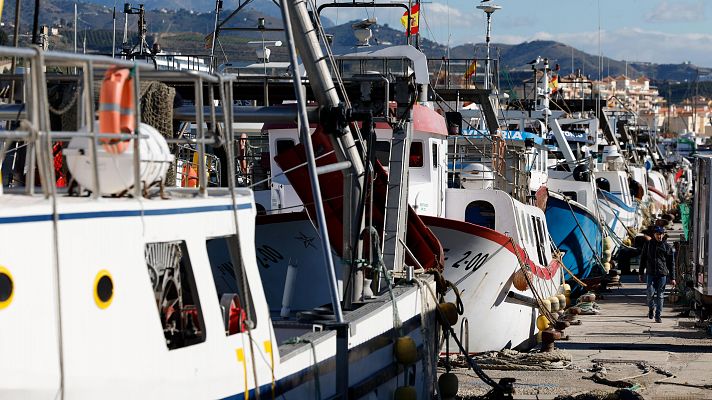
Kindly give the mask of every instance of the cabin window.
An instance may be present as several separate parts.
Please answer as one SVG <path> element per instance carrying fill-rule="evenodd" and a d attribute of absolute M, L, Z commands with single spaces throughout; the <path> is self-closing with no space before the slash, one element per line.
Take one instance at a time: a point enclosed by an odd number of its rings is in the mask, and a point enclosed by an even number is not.
<path fill-rule="evenodd" d="M 471 223 L 491 229 L 495 230 L 495 210 L 493 205 L 486 201 L 479 200 L 471 203 L 467 206 L 465 213 L 465 221 Z"/>
<path fill-rule="evenodd" d="M 383 166 L 388 167 L 390 159 L 391 143 L 388 141 L 376 141 L 375 146 L 375 154 L 376 158 Z"/>
<path fill-rule="evenodd" d="M 543 225 L 540 218 L 532 216 L 532 223 L 534 227 L 536 238 L 536 242 L 537 254 L 539 262 L 542 266 L 546 265 L 546 255 L 544 246 L 545 240 L 543 228 Z"/>
<path fill-rule="evenodd" d="M 410 147 L 409 162 L 409 167 L 416 168 L 423 167 L 424 163 L 423 156 L 423 142 L 415 141 L 412 142 Z"/>
<path fill-rule="evenodd" d="M 254 308 L 239 249 L 238 237 L 232 236 L 212 238 L 205 241 L 212 274 L 217 293 L 217 298 L 221 307 L 226 335 L 230 335 L 246 331 L 246 326 L 248 319 L 254 327 L 255 319 Z"/>
<path fill-rule="evenodd" d="M 181 348 L 204 342 L 206 337 L 201 307 L 191 263 L 185 241 L 147 243 L 145 249 L 145 260 L 167 346 L 169 350 Z"/>
<path fill-rule="evenodd" d="M 437 169 L 438 167 L 438 144 L 434 143 L 432 145 L 432 165 L 433 169 Z"/>
<path fill-rule="evenodd" d="M 292 139 L 279 139 L 275 141 L 276 149 L 276 155 L 279 155 L 288 150 L 294 147 L 295 147 L 295 141 Z"/>
<path fill-rule="evenodd" d="M 529 233 L 527 226 L 527 220 L 525 215 L 523 211 L 521 209 L 519 212 L 520 214 L 521 226 L 520 228 L 522 232 L 522 240 L 526 242 L 530 242 Z"/>

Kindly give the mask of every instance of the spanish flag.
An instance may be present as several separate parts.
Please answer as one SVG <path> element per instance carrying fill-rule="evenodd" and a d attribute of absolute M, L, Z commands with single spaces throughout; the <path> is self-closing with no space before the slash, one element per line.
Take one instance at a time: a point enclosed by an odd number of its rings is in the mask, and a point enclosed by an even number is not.
<path fill-rule="evenodd" d="M 471 64 L 468 67 L 465 73 L 465 78 L 466 80 L 471 78 L 474 74 L 475 76 L 477 65 L 477 60 L 473 60 Z"/>
<path fill-rule="evenodd" d="M 419 3 L 415 3 L 411 8 L 410 13 L 411 18 L 410 19 L 410 34 L 417 34 L 419 26 Z M 406 34 L 408 27 L 408 12 L 406 11 L 403 15 L 401 19 L 401 23 L 406 29 Z"/>
<path fill-rule="evenodd" d="M 554 92 L 555 94 L 558 89 L 558 75 L 554 75 L 550 78 L 549 83 L 549 88 L 551 89 L 552 95 Z"/>

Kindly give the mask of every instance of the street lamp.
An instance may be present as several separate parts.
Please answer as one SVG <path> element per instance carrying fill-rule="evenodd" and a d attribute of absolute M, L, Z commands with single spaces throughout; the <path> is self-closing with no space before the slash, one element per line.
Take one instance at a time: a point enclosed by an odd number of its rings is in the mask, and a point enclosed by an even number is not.
<path fill-rule="evenodd" d="M 501 6 L 488 2 L 491 0 L 484 0 L 476 7 L 481 10 L 482 10 L 486 13 L 487 17 L 486 40 L 486 44 L 487 54 L 485 66 L 485 89 L 490 89 L 490 50 L 491 28 L 491 17 L 494 12 L 502 8 Z"/>

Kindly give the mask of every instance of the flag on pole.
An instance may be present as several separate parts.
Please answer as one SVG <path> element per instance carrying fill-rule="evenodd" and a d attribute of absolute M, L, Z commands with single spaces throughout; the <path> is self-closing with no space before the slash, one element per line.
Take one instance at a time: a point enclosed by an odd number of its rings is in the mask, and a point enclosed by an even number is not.
<path fill-rule="evenodd" d="M 410 34 L 417 34 L 419 26 L 419 3 L 416 3 L 411 7 L 410 12 Z M 406 29 L 406 34 L 408 27 L 408 12 L 406 11 L 403 15 L 401 19 L 401 23 Z"/>
<path fill-rule="evenodd" d="M 471 78 L 474 74 L 475 76 L 477 65 L 477 60 L 473 60 L 471 64 L 468 67 L 465 73 L 465 78 L 466 80 Z"/>
<path fill-rule="evenodd" d="M 552 95 L 554 93 L 558 90 L 558 75 L 555 75 L 551 77 L 549 81 L 549 87 L 551 90 Z"/>

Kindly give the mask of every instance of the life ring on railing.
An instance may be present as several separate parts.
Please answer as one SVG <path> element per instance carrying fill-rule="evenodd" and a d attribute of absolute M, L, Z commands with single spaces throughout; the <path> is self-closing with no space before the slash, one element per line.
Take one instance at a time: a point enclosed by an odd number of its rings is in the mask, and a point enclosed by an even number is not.
<path fill-rule="evenodd" d="M 247 174 L 248 169 L 247 156 L 247 134 L 242 133 L 238 142 L 238 148 L 239 154 L 238 158 L 240 167 L 242 174 Z"/>
<path fill-rule="evenodd" d="M 133 133 L 136 127 L 134 91 L 130 70 L 126 68 L 110 68 L 106 73 L 101 86 L 99 104 L 99 133 Z M 130 142 L 127 140 L 117 140 L 105 138 L 101 138 L 105 151 L 116 154 L 124 152 L 128 147 Z"/>
<path fill-rule="evenodd" d="M 181 187 L 189 187 L 193 188 L 198 186 L 198 174 L 195 167 L 191 166 L 188 162 L 182 165 L 181 178 Z"/>

